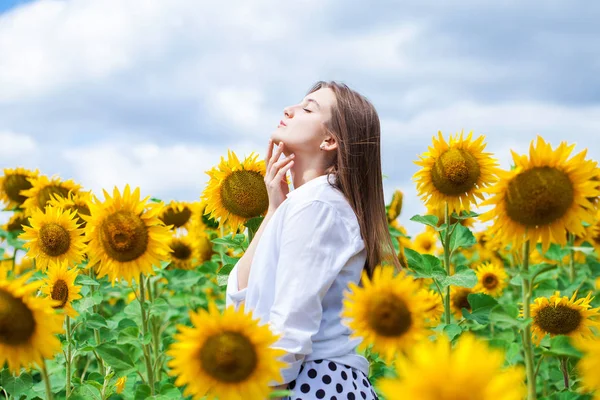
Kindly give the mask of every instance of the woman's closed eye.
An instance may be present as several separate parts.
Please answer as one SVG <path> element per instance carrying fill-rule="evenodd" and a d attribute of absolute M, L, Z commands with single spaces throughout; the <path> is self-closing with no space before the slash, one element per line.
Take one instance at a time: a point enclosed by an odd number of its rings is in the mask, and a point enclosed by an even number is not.
<path fill-rule="evenodd" d="M 309 113 L 312 112 L 312 111 L 305 108 L 303 110 Z"/>

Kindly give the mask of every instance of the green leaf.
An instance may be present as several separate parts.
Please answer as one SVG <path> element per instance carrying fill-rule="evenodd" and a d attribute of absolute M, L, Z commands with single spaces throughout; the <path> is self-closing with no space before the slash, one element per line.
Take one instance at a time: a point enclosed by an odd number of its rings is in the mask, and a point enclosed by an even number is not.
<path fill-rule="evenodd" d="M 178 388 L 171 384 L 166 384 L 162 386 L 160 390 L 160 394 L 167 397 L 173 399 L 182 397 L 181 392 Z"/>
<path fill-rule="evenodd" d="M 449 324 L 444 326 L 443 331 L 448 337 L 451 341 L 452 341 L 458 336 L 462 333 L 462 329 L 459 325 L 455 324 Z"/>
<path fill-rule="evenodd" d="M 456 270 L 455 274 L 450 276 L 446 276 L 440 280 L 440 285 L 444 288 L 451 285 L 454 286 L 468 288 L 473 288 L 476 284 L 478 280 L 475 271 L 474 271 L 466 266 L 459 266 Z"/>
<path fill-rule="evenodd" d="M 489 321 L 498 324 L 505 325 L 508 327 L 516 326 L 514 327 L 522 327 L 524 321 L 518 319 L 518 308 L 513 305 L 504 305 L 498 304 L 491 309 L 489 316 Z"/>
<path fill-rule="evenodd" d="M 97 314 L 88 314 L 85 319 L 85 327 L 91 329 L 108 328 L 108 325 L 104 317 L 96 313 Z"/>
<path fill-rule="evenodd" d="M 32 388 L 33 384 L 33 380 L 31 375 L 25 372 L 20 374 L 19 376 L 13 377 L 7 369 L 5 369 L 0 376 L 0 387 L 2 387 L 10 394 L 14 397 L 18 399 L 24 394 Z"/>
<path fill-rule="evenodd" d="M 583 353 L 582 353 L 574 347 L 572 345 L 568 336 L 558 335 L 550 339 L 550 348 L 543 353 L 545 354 L 557 357 L 568 357 L 578 359 L 582 357 Z"/>
<path fill-rule="evenodd" d="M 146 384 L 142 384 L 136 387 L 134 400 L 145 400 L 146 398 L 151 396 L 151 391 L 150 387 Z"/>
<path fill-rule="evenodd" d="M 120 375 L 124 375 L 136 369 L 135 364 L 128 353 L 125 351 L 118 345 L 110 343 L 103 343 L 96 347 L 96 351 L 105 362 L 109 365 Z"/>
<path fill-rule="evenodd" d="M 160 317 L 166 314 L 169 310 L 169 305 L 165 299 L 161 298 L 158 298 L 154 300 L 154 302 L 150 305 L 149 310 L 149 315 L 152 316 L 158 316 Z"/>
<path fill-rule="evenodd" d="M 481 293 L 472 293 L 468 295 L 468 301 L 471 306 L 471 312 L 467 311 L 466 309 L 462 309 L 462 314 L 466 319 L 475 321 L 481 324 L 487 324 L 489 321 L 489 316 L 491 311 L 498 303 L 495 299 L 488 295 Z"/>
<path fill-rule="evenodd" d="M 78 274 L 76 279 L 76 283 L 79 285 L 97 286 L 100 284 L 95 280 L 86 275 L 80 274 Z"/>
<path fill-rule="evenodd" d="M 137 344 L 139 341 L 139 328 L 136 326 L 129 326 L 120 330 L 117 341 L 120 344 Z"/>
<path fill-rule="evenodd" d="M 455 225 L 454 231 L 450 239 L 449 246 L 451 252 L 454 252 L 460 248 L 468 248 L 476 244 L 476 239 L 470 229 L 462 225 L 458 224 L 459 225 Z"/>
<path fill-rule="evenodd" d="M 472 211 L 461 210 L 460 215 L 456 215 L 458 214 L 456 212 L 452 212 L 451 217 L 452 218 L 456 220 L 465 220 L 471 218 L 475 218 L 481 215 L 477 213 Z"/>
<path fill-rule="evenodd" d="M 446 272 L 441 265 L 441 261 L 437 257 L 427 254 L 423 255 L 411 249 L 405 248 L 405 254 L 409 267 L 418 277 L 425 278 L 432 278 L 440 280 L 446 277 Z"/>
<path fill-rule="evenodd" d="M 433 215 L 415 215 L 409 220 L 416 222 L 435 228 L 437 231 L 439 219 L 437 216 Z"/>

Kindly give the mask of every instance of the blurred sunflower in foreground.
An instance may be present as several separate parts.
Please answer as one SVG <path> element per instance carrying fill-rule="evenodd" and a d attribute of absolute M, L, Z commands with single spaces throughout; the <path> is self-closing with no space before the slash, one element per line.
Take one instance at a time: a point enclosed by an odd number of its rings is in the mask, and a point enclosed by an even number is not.
<path fill-rule="evenodd" d="M 597 337 L 586 339 L 578 337 L 573 340 L 573 345 L 585 354 L 584 355 L 577 364 L 577 369 L 582 379 L 582 385 L 585 391 L 596 393 L 592 400 L 600 400 L 600 374 L 597 372 L 600 371 L 600 337 Z"/>
<path fill-rule="evenodd" d="M 62 316 L 57 314 L 46 299 L 34 296 L 43 281 L 26 282 L 31 278 L 32 272 L 14 279 L 7 279 L 7 271 L 0 267 L 0 366 L 7 362 L 9 370 L 14 374 L 18 374 L 21 367 L 29 368 L 35 363 L 40 367 L 45 359 L 50 359 L 61 350 L 61 344 L 56 334 L 62 332 Z"/>
<path fill-rule="evenodd" d="M 424 340 L 416 344 L 409 349 L 407 357 L 399 357 L 396 366 L 399 378 L 380 378 L 378 385 L 387 400 L 403 400 L 407 399 L 434 400 L 522 400 L 526 394 L 524 370 L 520 367 L 503 368 L 504 356 L 502 351 L 490 348 L 471 333 L 464 333 L 458 340 L 453 349 L 445 335 L 439 335 L 435 342 Z"/>
<path fill-rule="evenodd" d="M 555 150 L 539 135 L 535 144 L 531 142 L 529 150 L 529 158 L 525 155 L 520 156 L 513 152 L 514 169 L 510 171 L 503 171 L 499 174 L 500 180 L 495 186 L 484 190 L 492 194 L 481 206 L 495 206 L 480 216 L 481 221 L 494 221 L 490 229 L 491 234 L 504 243 L 512 243 L 518 250 L 526 240 L 530 240 L 533 247 L 540 240 L 545 252 L 552 242 L 567 245 L 567 231 L 578 236 L 584 236 L 584 223 L 593 224 L 595 213 L 591 199 L 600 195 L 597 185 L 592 179 L 597 173 L 596 162 L 585 159 L 587 149 L 570 158 L 574 146 L 562 142 Z"/>
<path fill-rule="evenodd" d="M 481 190 L 496 180 L 497 163 L 490 153 L 482 152 L 485 148 L 484 136 L 479 136 L 476 140 L 472 141 L 472 131 L 465 139 L 462 132 L 450 137 L 447 143 L 441 132 L 438 132 L 438 139 L 433 138 L 433 147 L 429 146 L 429 151 L 420 156 L 420 160 L 414 163 L 422 167 L 413 177 L 416 183 L 419 195 L 427 206 L 438 208 L 445 207 L 445 203 L 448 202 L 449 212 L 471 209 L 469 205 L 476 205 L 479 199 L 484 200 Z"/>
<path fill-rule="evenodd" d="M 229 400 L 262 399 L 268 398 L 270 390 L 269 383 L 273 381 L 281 382 L 281 370 L 286 364 L 277 359 L 283 355 L 283 351 L 271 347 L 278 338 L 269 329 L 269 325 L 259 325 L 258 320 L 252 319 L 252 312 L 235 311 L 233 307 L 228 307 L 222 315 L 215 304 L 210 302 L 208 311 L 202 309 L 197 313 L 190 311 L 190 317 L 193 327 L 179 325 L 175 340 L 166 353 L 173 359 L 167 363 L 171 370 L 169 374 L 176 377 L 175 385 L 185 386 L 184 395 L 191 395 L 196 399 L 201 399 L 207 394 L 209 399 L 216 397 Z"/>
<path fill-rule="evenodd" d="M 205 213 L 222 224 L 229 225 L 234 232 L 244 228 L 244 223 L 252 218 L 264 215 L 267 211 L 269 203 L 267 190 L 264 180 L 266 169 L 264 160 L 257 161 L 258 154 L 253 153 L 241 163 L 235 153 L 229 150 L 227 161 L 222 157 L 219 165 L 206 173 L 211 177 L 201 197 L 202 201 L 206 203 Z"/>

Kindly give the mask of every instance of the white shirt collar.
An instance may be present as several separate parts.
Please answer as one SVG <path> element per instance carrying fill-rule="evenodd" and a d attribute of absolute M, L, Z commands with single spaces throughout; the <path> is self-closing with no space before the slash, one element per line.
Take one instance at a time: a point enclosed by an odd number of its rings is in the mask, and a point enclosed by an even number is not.
<path fill-rule="evenodd" d="M 305 191 L 322 184 L 335 184 L 337 177 L 335 174 L 326 175 L 321 175 L 306 182 L 299 187 L 289 192 L 286 196 L 288 198 L 297 194 L 298 194 L 298 191 Z"/>

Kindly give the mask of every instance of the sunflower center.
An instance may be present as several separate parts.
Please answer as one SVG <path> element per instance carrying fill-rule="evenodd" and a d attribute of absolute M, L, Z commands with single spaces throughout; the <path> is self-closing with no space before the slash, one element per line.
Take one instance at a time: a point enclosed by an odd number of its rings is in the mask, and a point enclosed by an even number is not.
<path fill-rule="evenodd" d="M 431 171 L 431 177 L 433 185 L 441 192 L 446 195 L 457 196 L 469 191 L 475 186 L 480 175 L 480 169 L 476 158 L 470 153 L 462 149 L 455 148 L 446 151 L 437 159 Z"/>
<path fill-rule="evenodd" d="M 28 198 L 20 194 L 21 191 L 29 189 L 33 186 L 28 180 L 26 175 L 18 174 L 7 175 L 4 182 L 4 190 L 9 198 L 16 203 L 21 204 Z"/>
<path fill-rule="evenodd" d="M 469 302 L 468 301 L 468 295 L 472 292 L 468 291 L 460 291 L 454 296 L 453 301 L 453 302 L 457 309 L 462 310 L 462 308 L 464 308 L 470 311 L 471 310 L 471 306 Z"/>
<path fill-rule="evenodd" d="M 249 378 L 256 369 L 258 365 L 258 357 L 254 346 L 247 337 L 237 332 L 231 332 L 227 331 L 211 335 L 206 341 L 200 350 L 199 356 L 203 369 L 211 376 L 217 380 L 222 382 L 235 383 L 244 381 Z"/>
<path fill-rule="evenodd" d="M 526 226 L 540 226 L 550 224 L 563 216 L 574 202 L 574 188 L 567 174 L 555 168 L 549 167 L 536 167 L 519 174 L 509 182 L 506 199 L 506 210 L 509 217 L 513 220 Z"/>
<path fill-rule="evenodd" d="M 496 276 L 493 274 L 487 274 L 483 277 L 482 282 L 483 286 L 487 289 L 492 289 L 496 288 L 498 284 L 498 280 Z"/>
<path fill-rule="evenodd" d="M 54 283 L 51 294 L 51 299 L 61 301 L 59 305 L 52 307 L 56 309 L 61 309 L 64 307 L 68 300 L 69 295 L 69 291 L 67 283 L 64 280 L 60 279 Z"/>
<path fill-rule="evenodd" d="M 69 193 L 69 189 L 61 186 L 55 185 L 48 185 L 39 191 L 37 198 L 39 208 L 43 209 L 46 205 L 53 197 L 53 195 L 57 195 L 61 197 L 67 197 L 68 193 Z"/>
<path fill-rule="evenodd" d="M 179 240 L 173 240 L 170 246 L 173 251 L 172 256 L 180 260 L 187 260 L 191 257 L 192 253 L 192 249 L 185 243 Z"/>
<path fill-rule="evenodd" d="M 70 247 L 71 240 L 69 232 L 61 225 L 54 223 L 47 223 L 40 228 L 39 235 L 39 241 L 43 252 L 50 256 L 55 257 L 59 256 L 67 252 Z"/>
<path fill-rule="evenodd" d="M 223 207 L 232 214 L 245 218 L 250 218 L 257 217 L 267 209 L 269 203 L 266 187 L 263 176 L 259 172 L 242 170 L 244 171 L 234 171 L 222 182 L 220 192 Z"/>
<path fill-rule="evenodd" d="M 185 206 L 182 210 L 177 210 L 173 208 L 169 208 L 162 214 L 161 218 L 165 225 L 174 225 L 175 228 L 178 228 L 184 225 L 190 220 L 192 213 L 189 207 Z"/>
<path fill-rule="evenodd" d="M 113 259 L 122 262 L 128 262 L 134 260 L 143 255 L 146 251 L 148 246 L 149 236 L 148 229 L 142 219 L 137 215 L 130 211 L 122 210 L 109 215 L 102 223 L 100 231 L 100 238 L 104 249 L 109 256 Z"/>
<path fill-rule="evenodd" d="M 430 241 L 425 241 L 423 244 L 423 248 L 428 252 L 432 249 L 433 245 L 434 244 Z"/>
<path fill-rule="evenodd" d="M 380 295 L 373 298 L 369 307 L 368 320 L 371 327 L 380 335 L 388 337 L 395 337 L 400 336 L 407 332 L 412 325 L 412 315 L 404 300 L 393 296 L 382 296 Z"/>
<path fill-rule="evenodd" d="M 0 344 L 11 346 L 16 346 L 28 341 L 35 331 L 35 320 L 32 312 L 19 298 L 15 298 L 12 294 L 0 288 Z"/>
<path fill-rule="evenodd" d="M 567 334 L 571 333 L 579 327 L 582 317 L 578 310 L 562 305 L 555 306 L 557 307 L 547 306 L 539 311 L 535 318 L 537 325 L 544 331 L 554 335 Z"/>

